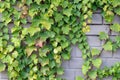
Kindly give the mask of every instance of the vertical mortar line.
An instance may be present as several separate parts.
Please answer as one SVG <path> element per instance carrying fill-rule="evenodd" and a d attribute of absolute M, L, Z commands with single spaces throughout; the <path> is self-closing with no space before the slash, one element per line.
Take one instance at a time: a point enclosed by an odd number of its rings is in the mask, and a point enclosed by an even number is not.
<path fill-rule="evenodd" d="M 74 70 L 74 80 L 75 80 L 76 74 L 75 76 L 76 70 Z"/>
<path fill-rule="evenodd" d="M 104 20 L 102 15 L 100 14 L 102 17 L 102 26 L 104 24 Z"/>

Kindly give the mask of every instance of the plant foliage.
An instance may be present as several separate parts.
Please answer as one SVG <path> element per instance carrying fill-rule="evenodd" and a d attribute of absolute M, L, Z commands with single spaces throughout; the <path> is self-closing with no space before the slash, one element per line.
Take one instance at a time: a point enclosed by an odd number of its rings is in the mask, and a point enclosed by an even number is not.
<path fill-rule="evenodd" d="M 82 67 L 82 71 L 85 76 L 85 80 L 88 80 L 99 78 L 101 79 L 108 76 L 113 76 L 113 79 L 116 80 L 120 79 L 120 65 L 119 63 L 112 67 L 111 68 L 99 69 L 102 63 L 102 59 L 98 58 L 102 51 L 95 49 L 90 50 L 90 46 L 87 42 L 87 38 L 85 34 L 85 33 L 90 31 L 90 26 L 88 25 L 92 20 L 92 13 L 98 9 L 102 9 L 101 13 L 104 18 L 106 22 L 110 23 L 110 31 L 117 32 L 119 36 L 116 36 L 115 41 L 110 40 L 110 36 L 109 32 L 108 34 L 104 32 L 100 32 L 100 39 L 105 41 L 105 44 L 103 45 L 103 49 L 109 51 L 116 51 L 120 46 L 120 24 L 116 23 L 112 25 L 112 22 L 114 18 L 115 14 L 120 15 L 120 0 L 0 0 L 0 13 L 2 13 L 2 20 L 0 24 L 0 71 L 4 71 L 6 69 L 8 72 L 9 80 L 63 80 L 58 76 L 63 74 L 65 72 L 64 71 L 61 67 L 62 59 L 68 60 L 70 59 L 71 45 L 71 44 L 75 44 L 78 43 L 78 46 L 82 52 L 82 56 L 84 60 L 84 63 Z M 76 80 L 84 80 L 82 77 L 77 77 Z M 24 26 L 28 26 L 27 28 Z M 93 70 L 93 66 L 95 67 Z M 26 24 L 29 23 L 30 25 Z"/>

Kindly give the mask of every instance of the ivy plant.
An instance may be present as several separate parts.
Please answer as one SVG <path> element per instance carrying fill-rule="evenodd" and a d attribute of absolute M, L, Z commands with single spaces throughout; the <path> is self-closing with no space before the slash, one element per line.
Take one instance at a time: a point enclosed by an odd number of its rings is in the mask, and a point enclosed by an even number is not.
<path fill-rule="evenodd" d="M 120 0 L 0 0 L 0 12 L 2 15 L 2 19 L 0 23 L 0 71 L 2 71 L 7 70 L 8 74 L 9 80 L 62 80 L 62 78 L 58 76 L 61 75 L 65 72 L 61 66 L 63 58 L 65 60 L 70 60 L 71 44 L 75 44 L 78 43 L 78 47 L 82 52 L 82 56 L 84 60 L 84 62 L 82 66 L 82 71 L 85 76 L 84 78 L 80 77 L 81 76 L 76 77 L 76 80 L 91 80 L 101 79 L 105 77 L 112 76 L 114 80 L 119 80 L 120 78 L 120 63 L 118 63 L 110 68 L 99 69 L 102 63 L 100 56 L 100 55 L 103 51 L 103 50 L 112 51 L 116 51 L 119 47 L 120 49 L 120 24 L 116 23 L 113 23 L 114 17 L 116 15 L 120 15 Z M 99 39 L 104 41 L 105 42 L 103 46 L 102 50 L 94 49 L 91 49 L 87 41 L 87 37 L 85 33 L 90 31 L 90 27 L 88 24 L 92 22 L 92 18 L 93 12 L 97 10 L 97 9 L 101 9 L 101 14 L 107 23 L 109 23 L 109 33 L 101 32 L 100 31 L 100 35 Z M 110 40 L 111 31 L 119 33 L 118 34 L 115 38 L 115 41 Z"/>

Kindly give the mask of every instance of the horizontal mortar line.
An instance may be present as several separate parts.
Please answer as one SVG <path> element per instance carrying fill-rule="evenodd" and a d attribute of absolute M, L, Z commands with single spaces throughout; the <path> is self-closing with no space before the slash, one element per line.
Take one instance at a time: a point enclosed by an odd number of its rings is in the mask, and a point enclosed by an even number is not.
<path fill-rule="evenodd" d="M 90 23 L 87 25 L 104 25 L 101 23 Z"/>
<path fill-rule="evenodd" d="M 108 25 L 109 26 L 111 24 L 105 24 L 101 23 L 101 24 L 94 23 L 91 23 L 87 25 L 97 25 L 95 26 L 100 25 Z"/>
<path fill-rule="evenodd" d="M 82 69 L 82 65 L 81 68 L 70 68 L 68 69 L 79 70 L 77 69 Z"/>
<path fill-rule="evenodd" d="M 31 24 L 33 22 L 27 21 L 26 25 L 27 24 Z M 7 24 L 14 24 L 14 22 L 12 21 L 9 23 Z M 1 21 L 0 21 L 1 24 L 3 22 Z M 23 25 L 25 25 L 24 23 Z"/>
<path fill-rule="evenodd" d="M 74 70 L 83 69 L 81 68 L 69 68 L 71 67 L 67 68 L 68 69 Z"/>
<path fill-rule="evenodd" d="M 86 36 L 95 36 L 99 37 L 99 34 L 86 34 Z M 110 37 L 111 37 L 118 36 L 113 34 L 113 36 L 111 33 Z"/>
<path fill-rule="evenodd" d="M 75 57 L 73 58 L 70 59 L 81 59 L 83 58 Z"/>
<path fill-rule="evenodd" d="M 117 59 L 118 60 L 120 60 L 120 59 L 112 58 L 107 58 L 103 57 L 105 58 L 101 57 L 102 60 L 112 60 L 112 61 L 116 60 L 118 63 Z M 120 62 L 120 61 L 119 61 L 119 62 Z"/>
<path fill-rule="evenodd" d="M 81 57 L 76 57 L 78 56 L 74 57 L 75 58 L 79 58 L 84 59 Z M 81 54 L 83 53 L 81 53 L 79 51 L 78 55 L 79 53 Z M 80 49 L 79 48 L 79 50 L 80 50 Z"/>

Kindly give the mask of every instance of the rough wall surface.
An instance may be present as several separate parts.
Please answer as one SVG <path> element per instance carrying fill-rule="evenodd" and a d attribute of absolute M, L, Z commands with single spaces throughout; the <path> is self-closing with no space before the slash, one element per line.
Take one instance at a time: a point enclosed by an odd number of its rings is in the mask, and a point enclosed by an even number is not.
<path fill-rule="evenodd" d="M 81 69 L 83 61 L 81 55 L 82 57 L 82 54 L 78 47 L 77 48 L 77 44 L 72 46 L 71 59 L 68 61 L 63 61 L 62 66 L 65 70 L 65 72 L 63 76 L 61 76 L 67 80 L 75 80 L 75 77 L 80 75 L 83 76 L 82 71 L 81 73 Z M 93 16 L 93 20 L 91 25 L 90 23 L 91 31 L 85 35 L 89 36 L 88 37 L 88 40 L 89 44 L 91 47 L 92 48 L 96 48 L 101 49 L 101 45 L 102 46 L 104 42 L 100 41 L 98 37 L 99 32 L 104 31 L 107 33 L 109 29 L 108 26 L 109 28 L 109 24 L 105 23 L 105 22 L 100 14 L 100 11 L 99 10 L 95 12 Z M 107 66 L 109 67 L 115 64 L 115 63 L 120 61 L 120 49 L 115 53 L 102 51 L 104 52 L 102 53 L 101 57 L 103 61 L 101 68 L 105 67 L 103 66 Z M 1 74 L 0 72 L 0 80 L 8 80 L 8 78 L 6 72 L 2 72 Z M 119 23 L 120 23 L 120 17 L 116 16 L 115 17 L 114 22 Z M 116 36 L 116 33 L 112 33 L 111 39 L 112 38 L 113 40 L 114 36 L 115 34 Z M 111 80 L 110 76 L 109 78 L 105 78 L 102 80 Z M 0 22 L 1 20 L 1 13 L 0 15 Z"/>

